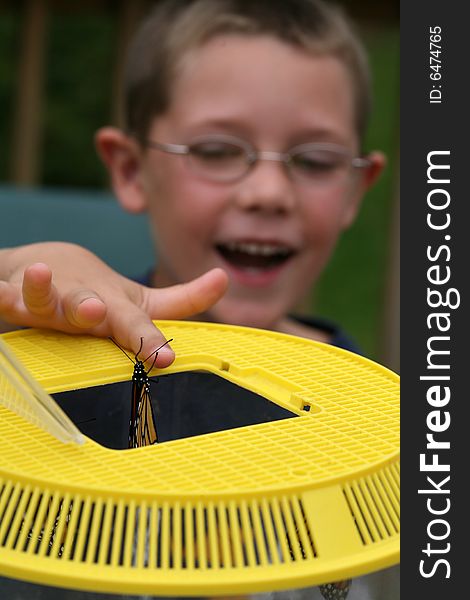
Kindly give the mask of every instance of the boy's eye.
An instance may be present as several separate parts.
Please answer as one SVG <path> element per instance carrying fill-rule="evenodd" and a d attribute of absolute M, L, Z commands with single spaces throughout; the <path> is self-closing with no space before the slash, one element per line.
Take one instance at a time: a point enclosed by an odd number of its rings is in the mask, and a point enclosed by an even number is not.
<path fill-rule="evenodd" d="M 292 167 L 304 171 L 302 172 L 314 174 L 317 173 L 329 172 L 339 168 L 344 164 L 343 158 L 333 152 L 319 151 L 310 151 L 292 154 L 290 162 Z"/>
<path fill-rule="evenodd" d="M 195 159 L 213 162 L 224 161 L 243 158 L 245 154 L 243 149 L 235 145 L 223 142 L 201 142 L 192 145 L 190 148 L 190 153 Z"/>

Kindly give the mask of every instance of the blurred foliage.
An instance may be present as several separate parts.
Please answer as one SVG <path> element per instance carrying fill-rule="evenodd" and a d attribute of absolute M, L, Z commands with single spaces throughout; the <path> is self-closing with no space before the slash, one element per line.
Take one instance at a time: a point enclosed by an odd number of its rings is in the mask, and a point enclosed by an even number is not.
<path fill-rule="evenodd" d="M 117 12 L 107 11 L 50 13 L 48 17 L 45 61 L 47 66 L 44 84 L 44 117 L 42 125 L 41 170 L 40 184 L 46 185 L 76 187 L 102 187 L 107 183 L 106 175 L 94 149 L 93 138 L 96 128 L 110 123 L 112 85 L 114 73 L 117 21 Z M 21 6 L 0 14 L 0 135 L 3 142 L 0 146 L 0 180 L 8 181 L 10 164 L 9 152 L 13 136 L 12 126 L 16 94 L 16 80 L 21 32 Z"/>
<path fill-rule="evenodd" d="M 399 36 L 397 27 L 389 30 L 371 31 L 362 33 L 369 53 L 373 77 L 374 109 L 365 145 L 367 150 L 378 149 L 387 155 L 387 166 L 380 179 L 366 196 L 359 216 L 351 229 L 345 232 L 330 263 L 324 273 L 316 289 L 312 302 L 317 313 L 341 323 L 355 338 L 368 356 L 377 358 L 384 341 L 380 338 L 383 328 L 383 311 L 386 289 L 386 281 L 389 257 L 393 201 L 398 194 L 397 183 L 399 83 Z"/>
<path fill-rule="evenodd" d="M 43 137 L 43 162 L 42 183 L 46 185 L 83 186 L 103 186 L 106 181 L 104 170 L 96 155 L 93 144 L 94 133 L 101 126 L 109 124 L 115 41 L 115 21 L 105 14 L 79 15 L 53 15 L 50 20 L 50 30 L 46 61 L 47 66 L 45 117 Z"/>
<path fill-rule="evenodd" d="M 0 139 L 2 142 L 0 145 L 0 181 L 8 179 L 10 146 L 8 142 L 11 138 L 12 133 L 11 128 L 14 98 L 12 91 L 15 85 L 16 65 L 13 59 L 17 54 L 18 50 L 19 32 L 19 20 L 14 13 L 10 13 L 0 14 Z"/>

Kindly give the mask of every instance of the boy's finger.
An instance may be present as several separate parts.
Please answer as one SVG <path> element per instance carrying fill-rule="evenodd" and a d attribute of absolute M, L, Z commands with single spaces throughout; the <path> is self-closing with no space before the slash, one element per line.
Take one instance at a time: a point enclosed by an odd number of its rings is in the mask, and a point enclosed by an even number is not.
<path fill-rule="evenodd" d="M 121 305 L 118 310 L 114 307 L 109 309 L 108 318 L 112 336 L 120 345 L 129 350 L 135 355 L 140 351 L 139 356 L 139 360 L 144 360 L 151 355 L 151 361 L 153 364 L 154 353 L 156 349 L 163 345 L 167 340 L 160 330 L 155 326 L 148 315 L 132 303 L 128 303 Z M 175 355 L 170 344 L 166 344 L 159 350 L 155 366 L 162 368 L 169 366 L 175 360 Z M 141 349 L 141 337 L 143 341 Z"/>
<path fill-rule="evenodd" d="M 95 291 L 86 289 L 78 289 L 64 296 L 62 303 L 62 308 L 66 319 L 71 326 L 87 329 L 98 326 L 106 318 L 107 310 L 106 304 L 101 299 Z"/>
<path fill-rule="evenodd" d="M 13 313 L 16 302 L 19 300 L 19 296 L 17 287 L 5 281 L 0 281 L 0 313 L 6 317 Z"/>
<path fill-rule="evenodd" d="M 216 268 L 189 282 L 166 288 L 149 290 L 147 309 L 150 316 L 156 319 L 179 319 L 189 317 L 206 311 L 222 297 L 228 287 L 228 276 L 222 269 Z"/>
<path fill-rule="evenodd" d="M 58 306 L 58 296 L 57 292 L 52 284 L 52 272 L 46 264 L 42 263 L 37 263 L 25 269 L 23 277 L 22 290 L 23 300 L 24 304 L 28 311 L 37 316 L 45 317 L 54 315 Z"/>

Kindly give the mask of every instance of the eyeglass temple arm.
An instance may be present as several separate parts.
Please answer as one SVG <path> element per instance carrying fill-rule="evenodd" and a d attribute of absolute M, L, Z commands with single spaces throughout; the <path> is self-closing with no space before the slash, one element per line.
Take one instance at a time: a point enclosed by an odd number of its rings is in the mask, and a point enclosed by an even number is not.
<path fill-rule="evenodd" d="M 184 155 L 189 153 L 189 146 L 180 144 L 161 143 L 153 141 L 147 140 L 146 139 L 145 144 L 149 147 L 160 150 L 165 152 Z"/>
<path fill-rule="evenodd" d="M 362 168 L 370 166 L 371 162 L 370 158 L 364 157 L 357 157 L 352 159 L 352 163 L 351 163 L 353 167 Z"/>

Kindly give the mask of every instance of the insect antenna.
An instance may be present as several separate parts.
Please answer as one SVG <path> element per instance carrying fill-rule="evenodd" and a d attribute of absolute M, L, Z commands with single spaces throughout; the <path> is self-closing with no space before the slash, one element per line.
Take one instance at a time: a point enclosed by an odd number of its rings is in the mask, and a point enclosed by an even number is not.
<path fill-rule="evenodd" d="M 156 361 L 156 359 L 158 355 L 158 351 L 166 345 L 173 341 L 173 338 L 166 341 L 159 347 L 155 350 L 143 361 L 144 363 L 147 362 L 150 357 L 154 354 L 155 354 L 154 363 L 153 361 L 152 369 Z"/>
<path fill-rule="evenodd" d="M 114 343 L 125 355 L 134 365 L 135 363 L 135 362 L 120 345 L 110 336 L 107 338 Z M 143 343 L 143 338 L 141 338 L 141 348 Z M 136 359 L 138 355 L 137 353 L 136 357 Z"/>

